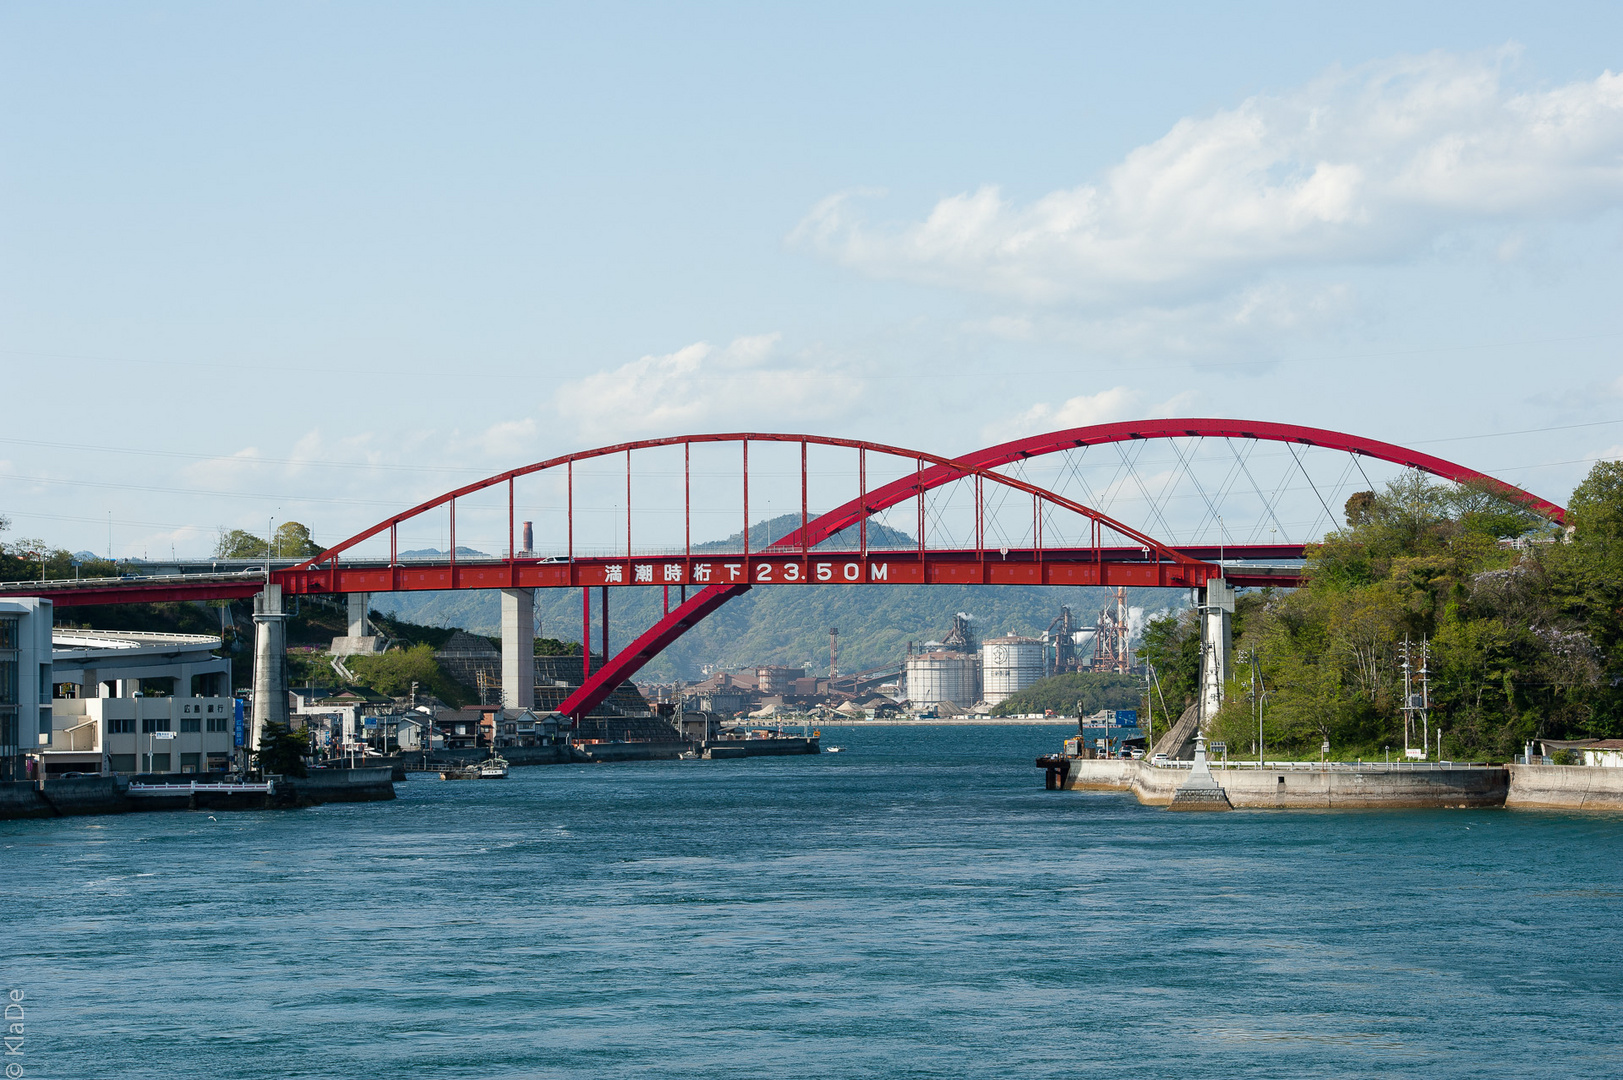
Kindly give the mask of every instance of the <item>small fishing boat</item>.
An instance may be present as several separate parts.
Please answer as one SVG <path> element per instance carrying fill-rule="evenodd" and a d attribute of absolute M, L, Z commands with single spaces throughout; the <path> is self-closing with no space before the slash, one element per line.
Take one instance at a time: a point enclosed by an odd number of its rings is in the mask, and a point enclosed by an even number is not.
<path fill-rule="evenodd" d="M 509 762 L 499 755 L 493 755 L 489 758 L 463 766 L 450 767 L 440 771 L 440 778 L 445 780 L 490 779 L 504 779 L 508 777 Z"/>

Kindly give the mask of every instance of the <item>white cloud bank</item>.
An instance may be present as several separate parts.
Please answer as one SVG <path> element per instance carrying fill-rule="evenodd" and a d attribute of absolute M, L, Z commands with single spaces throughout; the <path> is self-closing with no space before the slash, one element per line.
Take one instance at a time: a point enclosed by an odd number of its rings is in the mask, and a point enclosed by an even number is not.
<path fill-rule="evenodd" d="M 1160 139 L 1131 152 L 1098 183 L 1052 192 L 1028 205 L 1016 205 L 992 185 L 940 200 L 923 222 L 872 226 L 859 213 L 859 192 L 832 196 L 815 207 L 789 239 L 863 272 L 1008 295 L 1029 301 L 1101 303 L 1135 299 L 1157 303 L 1212 290 L 1231 290 L 1243 279 L 1282 265 L 1330 265 L 1395 258 L 1423 250 L 1445 232 L 1467 225 L 1569 216 L 1616 204 L 1623 195 L 1623 76 L 1607 72 L 1593 80 L 1518 93 L 1504 85 L 1511 54 L 1465 57 L 1437 53 L 1330 71 L 1309 85 L 1275 96 L 1261 95 L 1208 117 L 1183 119 Z"/>
<path fill-rule="evenodd" d="M 609 371 L 596 373 L 561 386 L 554 401 L 560 420 L 579 437 L 602 442 L 734 427 L 782 431 L 795 423 L 849 417 L 862 398 L 865 381 L 844 369 L 809 356 L 782 356 L 779 349 L 779 333 L 739 337 L 721 349 L 700 341 L 667 354 L 645 356 Z"/>

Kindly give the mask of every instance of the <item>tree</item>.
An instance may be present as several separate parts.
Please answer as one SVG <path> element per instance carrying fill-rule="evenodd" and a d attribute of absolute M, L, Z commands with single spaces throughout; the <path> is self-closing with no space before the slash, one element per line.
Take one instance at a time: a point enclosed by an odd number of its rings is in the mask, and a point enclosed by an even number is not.
<path fill-rule="evenodd" d="M 304 760 L 309 751 L 309 737 L 306 731 L 293 732 L 289 726 L 275 721 L 267 721 L 262 727 L 259 740 L 258 757 L 259 765 L 262 772 L 286 776 L 304 777 L 308 775 Z"/>
<path fill-rule="evenodd" d="M 255 535 L 239 529 L 226 530 L 222 528 L 213 551 L 213 557 L 221 559 L 243 559 L 264 558 L 268 553 L 268 545 L 266 540 Z"/>
<path fill-rule="evenodd" d="M 309 558 L 321 554 L 324 549 L 313 541 L 307 527 L 297 521 L 288 521 L 277 527 L 273 537 L 273 556 L 277 558 Z"/>

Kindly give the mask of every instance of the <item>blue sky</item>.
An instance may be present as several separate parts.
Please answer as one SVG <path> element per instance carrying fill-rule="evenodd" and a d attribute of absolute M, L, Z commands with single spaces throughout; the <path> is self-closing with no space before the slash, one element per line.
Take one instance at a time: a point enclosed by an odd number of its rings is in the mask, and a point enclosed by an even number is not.
<path fill-rule="evenodd" d="M 1327 426 L 1430 449 L 1562 501 L 1595 457 L 1623 455 L 1623 213 L 1623 10 L 1608 4 L 1251 5 L 1239 14 L 1203 5 L 690 5 L 10 4 L 0 10 L 0 354 L 8 404 L 0 447 L 0 509 L 18 534 L 104 551 L 110 515 L 117 554 L 206 553 L 218 530 L 298 517 L 329 541 L 461 480 L 602 442 L 699 430 L 813 430 L 953 453 L 1028 431 L 1144 415 L 1242 416 Z"/>

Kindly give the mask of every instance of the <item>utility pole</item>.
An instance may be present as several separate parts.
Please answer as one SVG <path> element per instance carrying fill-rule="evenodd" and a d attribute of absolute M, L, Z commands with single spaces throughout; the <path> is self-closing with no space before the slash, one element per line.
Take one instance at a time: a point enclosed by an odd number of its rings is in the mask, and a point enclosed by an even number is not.
<path fill-rule="evenodd" d="M 1409 640 L 1405 638 L 1400 651 L 1404 681 L 1403 711 L 1405 719 L 1405 754 L 1407 758 L 1412 736 L 1412 730 L 1417 720 L 1422 729 L 1422 752 L 1429 755 L 1431 744 L 1429 729 L 1429 640 L 1423 637 L 1417 658 Z M 1414 676 L 1417 672 L 1420 680 L 1420 693 L 1414 693 Z"/>

